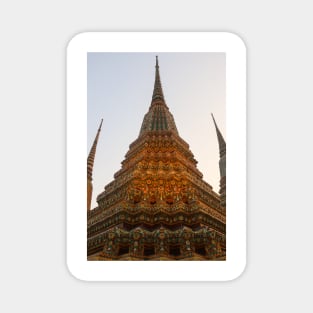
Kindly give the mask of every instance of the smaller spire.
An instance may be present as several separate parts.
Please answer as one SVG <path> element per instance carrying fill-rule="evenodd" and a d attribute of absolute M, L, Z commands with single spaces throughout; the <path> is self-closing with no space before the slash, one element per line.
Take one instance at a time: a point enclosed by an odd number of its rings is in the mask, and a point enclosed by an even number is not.
<path fill-rule="evenodd" d="M 219 129 L 214 118 L 213 114 L 211 112 L 211 114 L 215 127 L 218 139 L 219 146 L 220 156 L 221 157 L 225 155 L 226 155 L 226 143 L 222 135 L 222 134 Z"/>
<path fill-rule="evenodd" d="M 90 151 L 87 160 L 87 176 L 90 181 L 92 181 L 92 174 L 94 161 L 96 152 L 97 144 L 103 121 L 103 119 L 101 119 L 101 122 L 99 127 L 97 133 Z"/>
<path fill-rule="evenodd" d="M 226 208 L 226 143 L 215 121 L 213 114 L 211 113 L 215 126 L 218 139 L 220 156 L 219 164 L 220 174 L 220 191 L 219 189 L 221 203 L 220 201 L 220 203 L 222 208 Z"/>
<path fill-rule="evenodd" d="M 103 119 L 101 119 L 101 122 L 99 127 L 95 138 L 89 154 L 87 160 L 87 211 L 89 211 L 91 207 L 92 193 L 93 190 L 92 179 L 93 168 L 96 151 L 97 145 L 98 140 L 102 125 L 103 121 Z"/>

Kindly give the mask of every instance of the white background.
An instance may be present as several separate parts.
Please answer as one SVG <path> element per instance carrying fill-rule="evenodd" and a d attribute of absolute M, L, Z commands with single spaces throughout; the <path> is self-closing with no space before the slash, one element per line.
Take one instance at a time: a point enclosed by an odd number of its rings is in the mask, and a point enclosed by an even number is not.
<path fill-rule="evenodd" d="M 155 2 L 141 1 L 109 2 L 89 1 L 85 3 L 74 1 L 61 2 L 25 1 L 6 2 L 0 7 L 1 39 L 0 80 L 0 133 L 2 146 L 1 163 L 1 284 L 2 290 L 1 311 L 8 312 L 108 311 L 165 312 L 215 311 L 272 312 L 285 310 L 303 312 L 312 311 L 311 291 L 312 275 L 311 223 L 313 206 L 311 198 L 312 156 L 312 92 L 313 53 L 311 8 L 309 1 L 260 1 L 194 1 L 190 4 L 184 1 L 161 1 Z M 248 55 L 248 100 L 247 111 L 248 133 L 247 143 L 248 153 L 248 193 L 247 200 L 248 222 L 248 254 L 246 271 L 238 280 L 224 283 L 87 283 L 78 281 L 69 274 L 66 268 L 65 248 L 65 66 L 66 44 L 77 32 L 96 31 L 231 31 L 240 35 L 246 42 Z"/>

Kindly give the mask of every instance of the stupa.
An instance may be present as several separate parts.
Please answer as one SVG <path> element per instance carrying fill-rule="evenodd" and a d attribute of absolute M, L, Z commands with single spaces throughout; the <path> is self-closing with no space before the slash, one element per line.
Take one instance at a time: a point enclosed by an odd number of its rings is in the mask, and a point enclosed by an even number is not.
<path fill-rule="evenodd" d="M 155 81 L 151 103 L 148 111 L 145 115 L 141 127 L 138 138 L 131 144 L 119 171 L 115 173 L 113 181 L 105 186 L 104 191 L 97 196 L 98 207 L 87 211 L 87 257 L 89 261 L 122 260 L 226 260 L 226 143 L 214 120 L 220 149 L 220 169 L 221 177 L 219 194 L 215 192 L 210 184 L 204 181 L 202 173 L 197 169 L 197 162 L 187 143 L 179 135 L 174 119 L 166 103 L 161 84 L 158 60 L 156 56 Z"/>

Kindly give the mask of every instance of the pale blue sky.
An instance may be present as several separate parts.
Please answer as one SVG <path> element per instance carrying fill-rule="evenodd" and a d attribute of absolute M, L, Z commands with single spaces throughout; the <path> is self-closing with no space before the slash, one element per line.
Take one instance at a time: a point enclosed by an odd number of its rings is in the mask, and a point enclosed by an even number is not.
<path fill-rule="evenodd" d="M 174 117 L 179 134 L 189 145 L 198 163 L 198 169 L 204 174 L 204 180 L 210 184 L 217 193 L 219 189 L 219 169 L 218 164 L 219 158 L 218 145 L 214 125 L 210 114 L 213 113 L 220 129 L 226 141 L 225 89 L 226 77 L 226 57 L 224 53 L 159 53 L 88 53 L 88 111 L 87 156 L 95 137 L 101 118 L 104 120 L 97 148 L 93 176 L 93 191 L 92 208 L 97 207 L 96 196 L 103 191 L 105 186 L 113 180 L 113 176 L 120 168 L 130 144 L 138 137 L 143 118 L 150 106 L 154 83 L 155 71 L 155 55 L 159 56 L 160 75 L 166 103 Z"/>

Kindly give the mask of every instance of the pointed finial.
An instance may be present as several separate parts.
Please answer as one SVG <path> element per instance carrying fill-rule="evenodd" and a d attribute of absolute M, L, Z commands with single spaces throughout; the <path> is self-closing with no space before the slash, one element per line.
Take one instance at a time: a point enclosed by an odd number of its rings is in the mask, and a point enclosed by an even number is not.
<path fill-rule="evenodd" d="M 216 122 L 214 118 L 214 116 L 212 112 L 211 115 L 213 119 L 213 121 L 215 125 L 215 127 L 217 127 Z"/>
<path fill-rule="evenodd" d="M 215 127 L 218 132 L 220 132 L 216 123 L 213 113 L 211 113 L 211 114 Z"/>
<path fill-rule="evenodd" d="M 152 101 L 157 100 L 163 100 L 164 102 L 164 97 L 161 83 L 159 71 L 158 56 L 156 56 L 156 64 L 155 69 L 156 67 L 155 74 L 155 81 L 153 93 L 152 97 Z"/>

